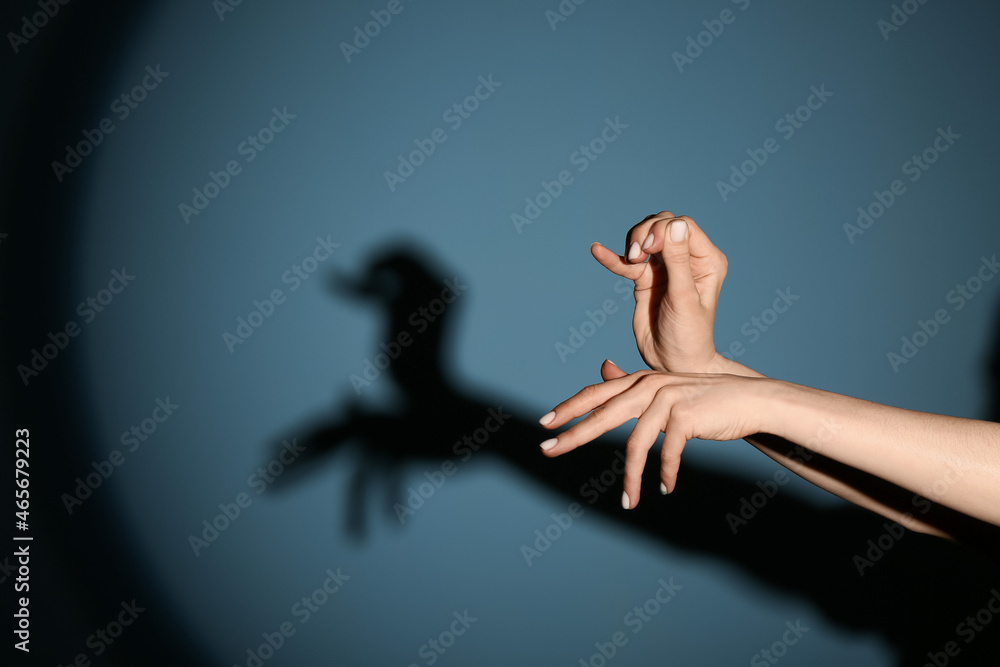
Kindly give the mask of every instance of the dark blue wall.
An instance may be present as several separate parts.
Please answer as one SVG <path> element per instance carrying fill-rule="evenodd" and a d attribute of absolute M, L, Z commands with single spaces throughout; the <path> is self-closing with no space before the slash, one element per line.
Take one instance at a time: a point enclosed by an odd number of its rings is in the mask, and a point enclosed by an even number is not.
<path fill-rule="evenodd" d="M 782 654 L 782 664 L 890 665 L 902 654 L 940 651 L 962 616 L 942 616 L 942 635 L 899 638 L 834 592 L 867 586 L 852 558 L 883 533 L 879 521 L 846 510 L 842 502 L 796 478 L 779 490 L 771 529 L 752 562 L 736 558 L 729 543 L 705 543 L 698 530 L 731 535 L 724 510 L 740 508 L 729 474 L 749 485 L 772 478 L 778 466 L 744 443 L 692 443 L 684 456 L 727 501 L 672 530 L 671 501 L 646 493 L 647 521 L 639 526 L 564 492 L 588 479 L 546 478 L 533 421 L 597 376 L 605 357 L 630 370 L 642 367 L 630 331 L 631 295 L 588 254 L 595 239 L 620 251 L 628 227 L 661 208 L 693 216 L 730 260 L 716 327 L 716 346 L 769 375 L 890 404 L 969 417 L 990 416 L 998 280 L 966 298 L 954 291 L 1000 251 L 997 225 L 998 7 L 985 2 L 904 2 L 911 15 L 889 2 L 568 2 L 401 2 L 381 2 L 246 2 L 220 15 L 210 2 L 154 6 L 131 22 L 87 107 L 72 108 L 30 177 L 74 193 L 67 281 L 56 312 L 11 353 L 24 364 L 47 334 L 73 319 L 82 329 L 66 350 L 89 427 L 78 443 L 65 443 L 77 464 L 43 500 L 57 522 L 102 521 L 130 546 L 130 564 L 160 596 L 156 602 L 212 664 L 239 664 L 285 621 L 295 632 L 265 665 L 600 665 L 597 644 L 625 638 L 608 664 L 750 664 L 797 622 L 810 629 Z M 115 449 L 125 460 L 71 515 L 62 496 Z M 50 166 L 106 117 L 114 127 L 72 173 L 53 174 Z M 124 268 L 136 277 L 92 320 L 78 305 Z M 584 509 L 545 551 L 526 559 L 526 549 L 575 501 Z M 269 484 L 254 472 L 277 457 L 282 439 L 311 446 Z M 905 364 L 890 358 L 941 308 L 947 321 Z M 477 452 L 451 443 L 489 424 L 487 407 L 513 414 Z M 846 556 L 819 564 L 794 560 L 804 538 L 840 544 Z M 168 399 L 179 406 L 144 441 L 121 436 Z M 442 655 L 424 646 L 466 611 L 477 620 Z M 343 574 L 340 589 L 307 615 L 297 603 L 323 585 L 330 571 Z M 671 580 L 682 587 L 646 621 L 629 614 Z M 367 366 L 402 331 L 413 340 L 385 370 Z M 799 298 L 765 330 L 757 325 L 779 290 Z M 245 506 L 214 539 L 204 526 L 238 498 Z M 581 347 L 573 333 L 610 299 L 614 305 Z M 128 114 L 113 101 L 145 79 L 148 91 Z M 443 314 L 410 316 L 416 304 L 435 308 L 446 278 L 453 282 Z M 412 514 L 393 510 L 412 490 L 429 495 Z M 275 293 L 259 328 L 239 323 Z M 114 617 L 107 608 L 87 611 L 83 629 Z M 966 593 L 985 604 L 991 586 L 976 582 Z M 17 392 L 54 380 L 43 372 L 25 387 L 11 374 Z M 625 432 L 591 448 L 622 447 Z M 81 628 L 77 652 L 94 655 Z M 859 206 L 879 216 L 859 225 Z M 824 598 L 815 582 L 834 582 Z"/>

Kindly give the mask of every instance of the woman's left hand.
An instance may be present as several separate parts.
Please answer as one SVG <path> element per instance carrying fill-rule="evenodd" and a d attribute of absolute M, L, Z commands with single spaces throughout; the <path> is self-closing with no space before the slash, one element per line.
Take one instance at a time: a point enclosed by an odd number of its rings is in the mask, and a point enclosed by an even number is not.
<path fill-rule="evenodd" d="M 554 415 L 541 418 L 545 428 L 557 428 L 580 416 L 587 417 L 557 437 L 542 443 L 544 455 L 551 457 L 559 456 L 587 443 L 632 419 L 638 420 L 627 442 L 623 505 L 627 509 L 635 508 L 639 501 L 642 472 L 649 452 L 662 430 L 665 435 L 662 447 L 660 468 L 661 492 L 668 493 L 674 490 L 682 451 L 689 439 L 734 440 L 765 431 L 764 416 L 773 411 L 773 400 L 781 383 L 771 379 L 722 374 L 679 374 L 644 370 L 621 376 L 605 362 L 603 383 L 588 386 L 553 409 Z"/>

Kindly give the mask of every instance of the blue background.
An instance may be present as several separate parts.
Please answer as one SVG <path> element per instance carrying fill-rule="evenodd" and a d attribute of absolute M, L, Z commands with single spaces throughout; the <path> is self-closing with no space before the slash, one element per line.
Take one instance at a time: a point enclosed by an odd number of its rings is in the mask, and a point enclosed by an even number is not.
<path fill-rule="evenodd" d="M 389 338 L 384 312 L 330 290 L 331 275 L 360 276 L 379 251 L 401 239 L 431 256 L 443 274 L 469 286 L 449 312 L 448 373 L 527 422 L 598 377 L 605 357 L 629 371 L 641 367 L 630 328 L 631 299 L 589 255 L 592 240 L 622 251 L 627 228 L 661 208 L 694 217 L 731 264 L 716 323 L 716 345 L 745 344 L 740 361 L 774 377 L 909 408 L 972 417 L 987 417 L 997 283 L 990 283 L 957 313 L 945 297 L 1000 249 L 995 217 L 1000 8 L 985 2 L 929 2 L 885 40 L 876 22 L 889 19 L 893 7 L 884 2 L 586 2 L 553 28 L 546 16 L 557 2 L 403 1 L 403 10 L 348 63 L 340 47 L 386 3 L 245 2 L 220 18 L 210 3 L 159 5 L 145 13 L 78 126 L 95 127 L 117 97 L 157 65 L 170 74 L 67 179 L 80 189 L 72 279 L 64 320 L 76 318 L 73 305 L 104 286 L 112 269 L 126 267 L 136 280 L 75 339 L 70 353 L 90 386 L 83 403 L 95 428 L 94 460 L 122 447 L 118 437 L 168 396 L 181 406 L 101 489 L 121 510 L 117 529 L 134 541 L 137 560 L 215 664 L 246 664 L 246 650 L 291 617 L 291 606 L 338 567 L 351 578 L 267 664 L 427 665 L 417 650 L 466 608 L 479 620 L 439 659 L 439 665 L 578 664 L 619 629 L 625 612 L 653 595 L 662 576 L 685 587 L 614 659 L 614 664 L 745 664 L 798 618 L 811 629 L 783 663 L 893 665 L 893 650 L 877 636 L 837 626 L 806 597 L 776 593 L 733 564 L 685 552 L 587 512 L 529 568 L 520 550 L 571 501 L 489 457 L 474 456 L 404 525 L 377 509 L 386 491 L 376 481 L 369 492 L 368 539 L 349 540 L 342 529 L 346 488 L 357 457 L 330 458 L 281 492 L 254 493 L 247 480 L 281 438 L 302 437 L 306 419 L 337 419 L 351 401 L 390 411 L 397 391 L 387 374 L 355 397 L 350 380 Z M 742 442 L 690 444 L 687 460 L 754 480 L 770 479 L 778 466 Z M 231 354 L 221 337 L 276 287 L 289 298 Z M 953 317 L 912 361 L 894 371 L 886 357 L 941 307 Z M 187 539 L 243 491 L 254 502 L 197 557 Z M 177 207 L 235 158 L 243 171 L 187 225 Z M 853 244 L 843 228 L 897 178 L 907 191 Z M 510 218 L 565 168 L 575 179 L 532 224 L 517 229 Z M 716 185 L 771 136 L 781 147 L 725 202 Z M 448 138 L 392 192 L 384 174 L 440 126 Z M 949 126 L 962 137 L 915 183 L 900 168 Z M 555 347 L 610 297 L 620 306 L 581 348 L 562 360 Z M 298 290 L 289 291 L 281 276 L 315 248 L 319 236 L 341 245 Z M 250 164 L 236 147 L 268 123 L 274 107 L 296 116 Z M 742 328 L 787 288 L 800 299 L 754 343 Z M 599 135 L 609 117 L 628 126 L 583 173 L 570 160 L 573 153 Z M 833 94 L 790 139 L 775 130 L 776 121 L 806 102 L 814 85 Z M 673 56 L 727 8 L 736 18 L 679 72 Z M 501 84 L 456 130 L 441 115 L 475 91 L 480 76 Z M 786 491 L 819 508 L 843 503 L 795 478 Z M 441 461 L 407 461 L 403 488 L 420 484 Z"/>

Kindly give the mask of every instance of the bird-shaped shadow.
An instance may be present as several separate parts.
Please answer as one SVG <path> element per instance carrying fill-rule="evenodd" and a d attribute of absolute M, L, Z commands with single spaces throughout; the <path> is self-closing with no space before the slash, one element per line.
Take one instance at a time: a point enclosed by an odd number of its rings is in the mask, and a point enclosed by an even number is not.
<path fill-rule="evenodd" d="M 369 360 L 353 377 L 333 420 L 326 416 L 298 429 L 304 451 L 274 483 L 285 489 L 337 453 L 353 452 L 356 469 L 346 491 L 347 535 L 364 537 L 369 487 L 379 481 L 387 490 L 382 508 L 396 523 L 407 523 L 413 503 L 403 488 L 405 472 L 419 462 L 435 475 L 453 466 L 506 464 L 533 482 L 642 535 L 658 538 L 671 547 L 728 564 L 777 592 L 804 597 L 822 610 L 829 621 L 843 628 L 880 637 L 896 652 L 899 665 L 921 665 L 954 641 L 961 658 L 941 654 L 958 665 L 1000 664 L 1000 614 L 978 632 L 961 623 L 980 612 L 1000 585 L 999 529 L 935 505 L 934 512 L 948 520 L 967 546 L 909 531 L 875 514 L 852 505 L 816 507 L 764 480 L 748 479 L 685 462 L 681 466 L 676 490 L 665 498 L 650 490 L 659 488 L 658 465 L 647 465 L 643 480 L 644 500 L 630 512 L 620 507 L 624 442 L 611 436 L 552 460 L 541 455 L 538 444 L 552 435 L 537 424 L 537 414 L 491 393 L 467 387 L 448 370 L 455 316 L 470 297 L 465 284 L 437 269 L 431 258 L 412 243 L 389 248 L 372 260 L 361 278 L 335 277 L 333 287 L 340 295 L 374 304 L 388 316 L 387 326 Z M 379 390 L 395 394 L 389 408 L 369 408 L 363 394 Z M 907 504 L 913 494 L 882 483 L 883 496 Z M 847 468 L 817 455 L 813 460 L 828 468 Z"/>

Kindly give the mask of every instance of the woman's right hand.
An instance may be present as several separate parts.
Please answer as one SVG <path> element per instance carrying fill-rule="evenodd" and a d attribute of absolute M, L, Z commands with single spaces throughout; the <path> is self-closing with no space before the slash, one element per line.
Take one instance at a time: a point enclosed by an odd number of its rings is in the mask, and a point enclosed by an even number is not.
<path fill-rule="evenodd" d="M 640 355 L 650 368 L 660 371 L 704 373 L 724 371 L 724 358 L 716 352 L 713 331 L 717 303 L 728 265 L 727 258 L 689 216 L 674 216 L 669 210 L 648 216 L 626 234 L 625 255 L 619 256 L 599 243 L 592 244 L 592 253 L 599 262 L 615 274 L 633 281 L 636 305 L 633 317 L 633 330 Z"/>

